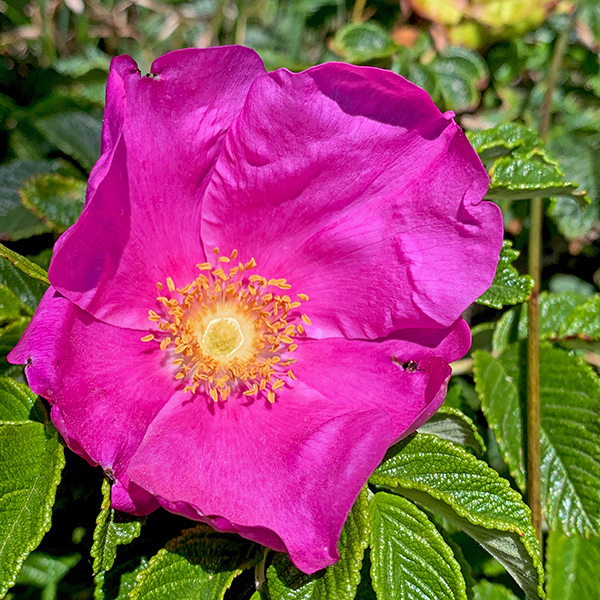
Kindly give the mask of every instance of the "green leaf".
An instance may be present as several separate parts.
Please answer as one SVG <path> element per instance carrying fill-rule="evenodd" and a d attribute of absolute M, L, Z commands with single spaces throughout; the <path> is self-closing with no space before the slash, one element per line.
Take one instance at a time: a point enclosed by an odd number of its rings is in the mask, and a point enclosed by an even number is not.
<path fill-rule="evenodd" d="M 257 546 L 238 536 L 216 532 L 206 525 L 200 525 L 194 528 L 186 530 L 181 536 L 172 540 L 150 560 L 147 568 L 139 572 L 136 585 L 130 594 L 131 600 L 162 600 L 166 598 L 176 598 L 180 600 L 203 598 L 214 600 L 221 600 L 234 578 L 246 568 L 255 564 L 257 556 Z"/>
<path fill-rule="evenodd" d="M 42 118 L 35 121 L 35 126 L 49 142 L 62 152 L 76 161 L 89 172 L 100 155 L 101 121 L 93 116 L 81 111 L 69 111 Z"/>
<path fill-rule="evenodd" d="M 488 75 L 487 65 L 480 55 L 475 51 L 459 46 L 446 47 L 442 54 L 436 56 L 428 66 L 435 75 L 438 88 L 446 106 L 457 112 L 463 112 L 474 108 L 479 104 L 481 95 L 480 91 L 487 81 Z"/>
<path fill-rule="evenodd" d="M 520 124 L 509 123 L 481 132 L 469 133 L 468 137 L 483 161 L 487 165 L 490 178 L 490 188 L 486 197 L 491 200 L 512 199 L 528 199 L 541 196 L 546 197 L 557 195 L 574 198 L 583 205 L 588 199 L 583 191 L 579 191 L 577 183 L 566 179 L 558 164 L 545 148 L 544 144 L 534 131 Z"/>
<path fill-rule="evenodd" d="M 556 162 L 549 158 L 547 154 L 542 151 L 536 150 L 525 156 L 516 156 L 502 157 L 496 160 L 489 172 L 490 178 L 490 188 L 485 198 L 492 200 L 509 199 L 528 199 L 536 197 L 563 196 L 570 196 L 582 200 L 585 195 L 578 190 L 578 184 L 571 181 L 566 181 Z"/>
<path fill-rule="evenodd" d="M 520 252 L 512 248 L 512 242 L 505 240 L 503 243 L 496 273 L 491 286 L 476 302 L 499 309 L 508 304 L 516 304 L 526 301 L 530 296 L 534 281 L 529 275 L 519 275 L 512 264 L 519 256 Z"/>
<path fill-rule="evenodd" d="M 478 431 L 476 426 L 470 418 L 458 409 L 447 406 L 442 406 L 424 425 L 419 428 L 419 433 L 436 435 L 442 439 L 473 449 L 477 455 L 483 454 L 486 448 L 483 440 Z"/>
<path fill-rule="evenodd" d="M 14 160 L 0 166 L 0 240 L 18 240 L 47 232 L 48 228 L 34 215 L 22 205 L 18 191 L 30 177 L 40 173 L 51 173 L 56 171 L 57 167 L 55 163 L 48 161 Z"/>
<path fill-rule="evenodd" d="M 363 63 L 376 59 L 389 57 L 396 51 L 398 47 L 384 28 L 375 22 L 366 22 L 358 24 L 350 23 L 341 28 L 334 37 L 331 43 L 332 49 L 346 60 L 355 63 Z"/>
<path fill-rule="evenodd" d="M 600 598 L 600 579 L 598 575 L 598 564 L 600 564 L 600 538 L 596 537 L 586 539 L 576 535 L 570 537 L 559 531 L 551 531 L 548 537 L 547 550 L 548 600 L 583 600 Z"/>
<path fill-rule="evenodd" d="M 567 177 L 578 183 L 588 194 L 593 202 L 583 206 L 571 197 L 554 197 L 547 208 L 548 214 L 556 223 L 560 232 L 568 239 L 580 238 L 591 232 L 600 219 L 600 210 L 599 206 L 600 196 L 600 162 L 595 142 L 591 143 L 583 135 L 570 133 L 564 127 L 560 126 L 552 129 L 548 147 L 559 160 L 561 169 L 565 171 Z"/>
<path fill-rule="evenodd" d="M 37 397 L 26 385 L 19 383 L 8 377 L 0 377 L 0 421 L 8 421 L 12 422 L 32 420 L 43 423 L 45 415 L 41 411 L 36 405 Z"/>
<path fill-rule="evenodd" d="M 429 435 L 417 434 L 391 448 L 383 462 L 374 473 L 370 480 L 372 484 L 386 487 L 448 519 L 450 523 L 459 527 L 478 542 L 506 568 L 530 599 L 538 599 L 538 594 L 543 597 L 543 569 L 540 561 L 536 535 L 531 524 L 531 513 L 519 494 L 489 466 L 454 444 Z"/>
<path fill-rule="evenodd" d="M 0 598 L 13 585 L 23 562 L 30 552 L 35 549 L 50 526 L 51 520 L 51 510 L 64 461 L 64 453 L 56 431 L 52 425 L 46 426 L 40 423 L 28 421 L 24 422 L 0 424 Z"/>
<path fill-rule="evenodd" d="M 550 292 L 557 294 L 568 292 L 579 294 L 587 297 L 592 296 L 597 292 L 597 288 L 593 285 L 573 275 L 561 273 L 558 273 L 550 278 L 549 285 Z"/>
<path fill-rule="evenodd" d="M 0 325 L 10 321 L 15 320 L 20 316 L 21 306 L 19 299 L 8 287 L 0 283 Z"/>
<path fill-rule="evenodd" d="M 110 572 L 106 571 L 100 571 L 95 576 L 94 600 L 128 600 L 131 592 L 135 586 L 137 575 L 148 567 L 148 561 L 144 558 L 139 559 L 132 559 L 121 564 L 117 564 Z"/>
<path fill-rule="evenodd" d="M 28 276 L 43 282 L 44 283 L 49 284 L 47 272 L 38 265 L 21 255 L 0 244 L 0 258 L 6 259 L 13 265 Z M 0 276 L 3 279 L 0 282 L 12 288 L 10 280 L 4 279 L 3 274 L 0 270 Z"/>
<path fill-rule="evenodd" d="M 580 304 L 576 305 L 570 314 L 564 319 L 559 328 L 557 337 L 562 338 L 577 338 L 586 341 L 595 341 L 600 340 L 600 294 L 595 296 Z"/>
<path fill-rule="evenodd" d="M 473 600 L 518 600 L 517 596 L 515 596 L 511 590 L 499 584 L 492 583 L 484 580 L 473 587 L 474 596 Z"/>
<path fill-rule="evenodd" d="M 380 492 L 374 495 L 371 505 L 371 576 L 378 600 L 424 600 L 434 598 L 438 600 L 467 600 L 466 587 L 460 567 L 451 550 L 428 517 L 410 502 L 399 496 Z"/>
<path fill-rule="evenodd" d="M 566 292 L 559 294 L 541 292 L 539 299 L 539 331 L 540 339 L 556 341 L 582 340 L 587 342 L 598 340 L 598 306 L 600 295 L 589 298 L 581 294 L 573 292 Z M 504 313 L 497 323 L 493 338 L 492 348 L 495 353 L 501 353 L 512 343 L 527 339 L 528 333 L 528 319 L 527 308 L 524 304 L 520 309 L 516 308 Z"/>
<path fill-rule="evenodd" d="M 513 151 L 517 150 L 519 152 L 526 153 L 535 148 L 541 146 L 542 142 L 535 131 L 523 125 L 516 123 L 503 123 L 493 128 L 482 131 L 471 132 L 467 132 L 467 137 L 485 163 L 501 156 L 507 156 Z"/>
<path fill-rule="evenodd" d="M 563 530 L 567 533 L 596 534 L 600 533 L 600 379 L 582 359 L 554 346 L 542 343 L 540 350 L 541 441 L 542 463 L 541 467 L 543 512 L 551 528 Z M 526 394 L 526 349 L 524 343 L 510 345 L 501 355 L 495 358 L 485 351 L 474 352 L 474 366 L 476 387 L 481 399 L 484 413 L 494 432 L 504 459 L 519 487 L 524 490 L 526 483 L 522 417 Z"/>
<path fill-rule="evenodd" d="M 111 499 L 111 484 L 105 479 L 102 485 L 103 498 L 100 512 L 97 518 L 93 538 L 93 543 L 90 553 L 94 559 L 93 570 L 95 574 L 101 571 L 107 571 L 111 569 L 115 561 L 118 545 L 129 544 L 140 535 L 142 523 L 138 518 L 122 513 L 118 513 L 110 507 Z"/>
<path fill-rule="evenodd" d="M 81 556 L 78 554 L 56 558 L 40 552 L 33 552 L 26 559 L 17 577 L 16 584 L 42 588 L 41 600 L 54 600 L 57 596 L 57 588 L 58 584 L 65 576 L 80 560 Z"/>
<path fill-rule="evenodd" d="M 0 328 L 0 372 L 7 376 L 6 370 L 10 368 L 5 356 L 11 351 L 21 338 L 26 328 L 30 321 L 30 317 L 22 317 L 12 322 L 4 328 Z"/>
<path fill-rule="evenodd" d="M 81 213 L 84 206 L 86 182 L 70 177 L 66 177 L 56 174 L 49 175 L 39 175 L 28 180 L 19 192 L 24 205 L 54 232 L 61 233 L 74 224 Z"/>
<path fill-rule="evenodd" d="M 351 511 L 342 531 L 338 545 L 340 558 L 336 564 L 311 576 L 306 575 L 295 568 L 287 556 L 282 554 L 277 555 L 267 572 L 268 589 L 271 600 L 352 600 L 355 596 L 357 587 L 360 581 L 361 565 L 369 537 L 369 513 L 371 493 L 365 488 L 361 492 Z"/>

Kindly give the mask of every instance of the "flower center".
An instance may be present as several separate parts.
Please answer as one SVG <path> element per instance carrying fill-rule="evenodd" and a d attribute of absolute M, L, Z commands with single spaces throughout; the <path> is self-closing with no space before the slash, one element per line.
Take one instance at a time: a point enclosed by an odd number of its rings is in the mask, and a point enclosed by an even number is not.
<path fill-rule="evenodd" d="M 226 317 L 222 318 L 216 318 L 210 321 L 205 331 L 202 339 L 202 343 L 208 354 L 217 357 L 228 357 L 235 353 L 243 343 L 244 339 L 239 323 L 235 318 Z"/>
<path fill-rule="evenodd" d="M 292 289 L 285 279 L 267 279 L 261 275 L 248 273 L 257 267 L 253 258 L 248 263 L 234 262 L 238 254 L 235 249 L 230 256 L 219 256 L 219 250 L 215 249 L 218 265 L 214 266 L 208 262 L 197 265 L 201 273 L 195 280 L 181 288 L 176 288 L 172 279 L 167 277 L 165 286 L 157 282 L 159 292 L 156 310 L 149 310 L 149 318 L 159 330 L 142 337 L 142 342 L 158 341 L 162 350 L 174 356 L 173 364 L 179 368 L 174 378 L 185 382 L 184 392 L 196 393 L 202 387 L 215 402 L 226 400 L 233 389 L 241 389 L 244 396 L 265 395 L 270 402 L 274 402 L 278 391 L 296 377 L 289 367 L 296 361 L 289 356 L 297 349 L 297 338 L 305 333 L 305 325 L 310 325 L 310 319 L 297 309 L 309 298 L 304 294 L 296 294 L 297 301 L 280 291 Z"/>

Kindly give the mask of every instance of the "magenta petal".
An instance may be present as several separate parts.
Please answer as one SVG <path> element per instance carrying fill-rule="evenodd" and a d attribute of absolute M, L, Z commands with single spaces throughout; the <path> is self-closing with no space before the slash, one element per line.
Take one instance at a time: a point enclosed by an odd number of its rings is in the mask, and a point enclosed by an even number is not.
<path fill-rule="evenodd" d="M 346 517 L 365 480 L 382 458 L 392 439 L 389 419 L 384 412 L 375 410 L 354 411 L 339 405 L 300 384 L 273 407 L 259 400 L 248 406 L 233 402 L 210 405 L 200 398 L 188 403 L 175 397 L 154 421 L 127 470 L 130 479 L 156 496 L 163 505 L 186 516 L 207 521 L 224 531 L 235 531 L 253 540 L 279 550 L 286 549 L 297 566 L 308 574 L 331 564 L 337 559 L 337 540 Z"/>
<path fill-rule="evenodd" d="M 172 369 L 165 362 L 165 355 L 158 347 L 142 342 L 138 331 L 120 329 L 96 320 L 50 288 L 20 342 L 8 357 L 11 363 L 26 363 L 26 374 L 32 390 L 48 399 L 52 405 L 51 419 L 69 446 L 92 464 L 99 464 L 120 483 L 115 488 L 114 505 L 137 514 L 145 514 L 157 507 L 156 500 L 129 482 L 124 470 L 152 420 L 173 394 L 176 386 Z"/>
<path fill-rule="evenodd" d="M 298 379 L 293 388 L 285 388 L 274 406 L 258 400 L 245 406 L 242 395 L 214 405 L 198 398 L 188 403 L 175 396 L 154 420 L 126 471 L 130 479 L 157 497 L 162 505 L 173 511 L 208 522 L 221 530 L 233 531 L 280 551 L 282 543 L 296 565 L 309 574 L 337 560 L 336 546 L 341 527 L 359 491 L 391 443 L 407 434 L 424 415 L 435 411 L 442 403 L 450 370 L 445 360 L 435 356 L 435 347 L 424 348 L 414 371 L 402 368 L 397 362 L 418 357 L 413 347 L 404 355 L 402 341 L 369 342 L 334 339 L 303 341 L 296 353 L 298 361 L 294 367 Z M 464 345 L 465 329 L 458 324 L 447 336 L 455 336 L 454 349 Z"/>
<path fill-rule="evenodd" d="M 502 240 L 501 213 L 496 205 L 480 201 L 488 186 L 487 174 L 457 124 L 439 111 L 424 91 L 389 71 L 338 64 L 323 64 L 296 75 L 280 69 L 254 82 L 244 108 L 231 127 L 204 200 L 202 234 L 205 250 L 217 246 L 227 252 L 235 247 L 258 262 L 257 272 L 269 278 L 286 278 L 295 293 L 304 292 L 311 298 L 305 309 L 314 324 L 308 331 L 312 337 L 382 338 L 395 329 L 419 326 L 449 326 L 492 282 Z"/>
<path fill-rule="evenodd" d="M 105 322 L 126 327 L 147 329 L 147 310 L 155 306 L 157 281 L 164 282 L 170 276 L 181 288 L 197 276 L 196 263 L 205 261 L 199 240 L 201 199 L 228 127 L 241 108 L 251 83 L 265 71 L 262 62 L 252 50 L 236 47 L 204 49 L 190 49 L 171 52 L 156 60 L 152 66 L 153 76 L 142 76 L 131 58 L 122 55 L 112 62 L 107 91 L 107 104 L 103 133 L 103 153 L 90 178 L 86 207 L 79 221 L 58 241 L 50 270 L 50 280 L 56 289 L 79 306 Z"/>

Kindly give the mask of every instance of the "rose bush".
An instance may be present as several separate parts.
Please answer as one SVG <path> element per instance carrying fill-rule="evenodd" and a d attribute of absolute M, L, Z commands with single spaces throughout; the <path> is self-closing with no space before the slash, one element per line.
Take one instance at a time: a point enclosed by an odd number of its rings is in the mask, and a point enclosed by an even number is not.
<path fill-rule="evenodd" d="M 283 70 L 267 73 L 255 52 L 239 47 L 175 50 L 155 61 L 150 75 L 142 76 L 129 56 L 114 58 L 108 82 L 101 156 L 90 177 L 85 208 L 78 222 L 57 241 L 49 273 L 51 285 L 23 338 L 8 358 L 24 365 L 31 388 L 50 402 L 52 420 L 70 447 L 113 479 L 113 507 L 143 516 L 159 506 L 289 553 L 296 566 L 309 574 L 336 561 L 339 532 L 357 494 L 390 445 L 420 426 L 442 404 L 450 372 L 448 363 L 463 356 L 470 345 L 470 331 L 460 315 L 492 282 L 502 242 L 501 213 L 496 205 L 482 201 L 488 185 L 486 172 L 450 113 L 441 114 L 424 91 L 388 70 L 326 63 L 296 74 Z"/>

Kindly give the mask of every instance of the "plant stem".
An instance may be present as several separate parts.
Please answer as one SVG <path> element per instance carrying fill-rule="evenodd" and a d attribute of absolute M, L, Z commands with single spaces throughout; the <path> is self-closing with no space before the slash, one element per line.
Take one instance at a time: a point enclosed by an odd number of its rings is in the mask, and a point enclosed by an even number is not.
<path fill-rule="evenodd" d="M 529 250 L 528 254 L 529 264 L 529 272 L 533 279 L 534 283 L 528 306 L 529 320 L 527 386 L 527 490 L 528 502 L 532 512 L 532 521 L 542 549 L 542 531 L 540 467 L 541 463 L 540 434 L 541 429 L 540 416 L 540 370 L 539 327 L 539 298 L 541 283 L 542 236 L 543 216 L 543 198 L 537 197 L 532 200 L 530 211 Z M 560 35 L 555 47 L 547 83 L 540 120 L 539 135 L 544 141 L 547 137 L 551 116 L 552 100 L 563 58 L 568 45 L 569 37 L 574 18 L 573 12 L 570 23 Z"/>
<path fill-rule="evenodd" d="M 352 12 L 352 21 L 355 23 L 361 23 L 363 19 L 363 15 L 366 4 L 366 0 L 355 0 Z"/>

